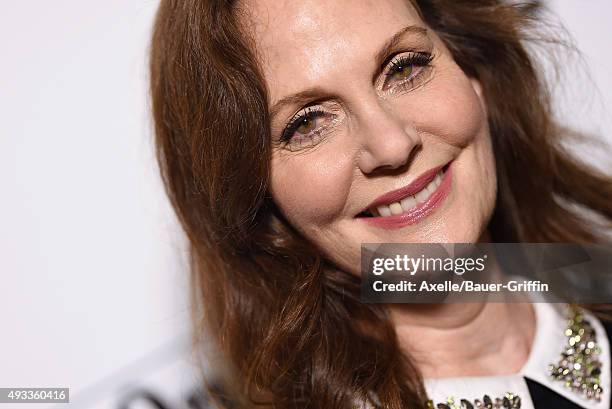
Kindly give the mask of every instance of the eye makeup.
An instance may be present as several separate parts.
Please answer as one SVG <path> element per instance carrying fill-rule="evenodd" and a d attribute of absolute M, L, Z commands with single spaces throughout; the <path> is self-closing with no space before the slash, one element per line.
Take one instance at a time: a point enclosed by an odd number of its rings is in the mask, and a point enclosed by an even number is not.
<path fill-rule="evenodd" d="M 290 151 L 295 151 L 309 146 L 313 146 L 320 141 L 323 135 L 327 133 L 337 123 L 338 115 L 335 110 L 325 107 L 321 104 L 306 107 L 296 113 L 285 127 L 281 135 L 280 140 L 281 144 Z"/>
<path fill-rule="evenodd" d="M 424 84 L 431 76 L 433 69 L 432 63 L 434 56 L 432 52 L 414 51 L 397 52 L 388 57 L 376 86 L 383 92 L 394 95 L 414 89 Z M 295 151 L 316 145 L 331 129 L 337 122 L 338 114 L 325 107 L 323 103 L 312 103 L 296 113 L 285 126 L 279 139 L 281 146 L 291 151 Z"/>
<path fill-rule="evenodd" d="M 390 61 L 385 66 L 383 82 L 381 86 L 382 90 L 386 92 L 399 86 L 401 91 L 415 88 L 429 78 L 433 67 L 431 64 L 434 58 L 433 54 L 429 52 L 414 52 L 410 51 L 397 54 L 391 57 Z"/>
<path fill-rule="evenodd" d="M 429 81 L 433 76 L 435 57 L 433 51 L 434 45 L 425 29 L 409 26 L 395 34 L 374 57 L 379 68 L 372 78 L 372 83 L 381 98 L 401 95 L 420 87 Z M 320 97 L 323 90 L 319 90 L 318 95 L 309 95 L 315 100 L 307 103 L 291 117 L 282 129 L 277 139 L 280 147 L 290 151 L 296 151 L 316 145 L 326 137 L 340 121 L 343 114 L 341 105 L 330 96 Z M 292 97 L 285 97 L 289 101 L 296 99 Z M 280 102 L 273 107 L 279 106 Z"/>

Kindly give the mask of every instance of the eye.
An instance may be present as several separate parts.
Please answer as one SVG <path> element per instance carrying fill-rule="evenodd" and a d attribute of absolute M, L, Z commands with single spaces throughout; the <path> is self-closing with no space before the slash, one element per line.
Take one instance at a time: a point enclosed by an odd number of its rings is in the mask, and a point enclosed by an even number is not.
<path fill-rule="evenodd" d="M 394 78 L 392 79 L 404 80 L 402 79 L 410 78 L 412 74 L 415 69 L 411 64 L 406 64 L 402 62 L 399 63 L 394 69 L 390 75 Z"/>
<path fill-rule="evenodd" d="M 408 52 L 402 54 L 396 55 L 388 64 L 386 69 L 384 82 L 382 87 L 385 91 L 391 89 L 396 86 L 399 86 L 403 89 L 410 89 L 416 86 L 416 80 L 419 79 L 430 70 L 433 57 L 432 53 L 420 52 Z"/>
<path fill-rule="evenodd" d="M 302 117 L 302 118 L 299 122 L 295 132 L 300 133 L 298 134 L 306 135 L 312 131 L 316 128 L 317 118 L 313 116 L 309 117 Z"/>
<path fill-rule="evenodd" d="M 312 146 L 318 142 L 321 137 L 335 122 L 336 114 L 324 110 L 319 106 L 315 107 L 307 107 L 295 114 L 286 126 L 280 138 L 281 143 L 290 150 L 297 150 L 304 147 Z"/>

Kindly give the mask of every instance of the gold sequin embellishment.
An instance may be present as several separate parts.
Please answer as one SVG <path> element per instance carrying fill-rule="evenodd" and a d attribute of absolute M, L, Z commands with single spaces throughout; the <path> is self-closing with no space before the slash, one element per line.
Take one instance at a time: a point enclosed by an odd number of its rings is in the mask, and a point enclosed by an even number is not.
<path fill-rule="evenodd" d="M 482 400 L 476 398 L 473 402 L 466 399 L 461 399 L 457 402 L 454 397 L 449 397 L 445 403 L 434 404 L 431 400 L 427 402 L 427 407 L 431 409 L 519 409 L 521 406 L 521 400 L 519 396 L 509 392 L 502 397 L 493 399 L 488 396 L 490 395 L 484 395 Z"/>
<path fill-rule="evenodd" d="M 601 374 L 602 364 L 600 360 L 601 348 L 597 342 L 596 331 L 589 320 L 575 307 L 570 307 L 570 315 L 565 333 L 567 343 L 558 362 L 549 366 L 549 374 L 554 380 L 562 382 L 568 388 L 588 399 L 593 399 L 599 402 L 603 392 L 601 384 Z"/>

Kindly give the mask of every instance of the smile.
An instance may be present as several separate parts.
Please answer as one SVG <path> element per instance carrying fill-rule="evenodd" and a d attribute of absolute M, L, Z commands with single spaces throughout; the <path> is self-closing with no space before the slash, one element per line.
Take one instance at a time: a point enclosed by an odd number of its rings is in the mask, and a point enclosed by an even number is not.
<path fill-rule="evenodd" d="M 450 191 L 451 185 L 451 163 L 431 169 L 420 176 L 414 181 L 405 187 L 386 193 L 373 202 L 363 211 L 357 217 L 367 223 L 384 228 L 398 228 L 418 222 L 439 207 Z"/>

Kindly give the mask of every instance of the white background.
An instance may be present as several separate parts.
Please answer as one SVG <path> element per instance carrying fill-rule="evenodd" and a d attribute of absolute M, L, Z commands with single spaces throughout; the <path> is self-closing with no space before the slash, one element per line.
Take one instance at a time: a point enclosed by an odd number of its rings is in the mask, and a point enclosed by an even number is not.
<path fill-rule="evenodd" d="M 70 386 L 72 407 L 108 407 L 130 385 L 143 384 L 160 388 L 171 398 L 191 386 L 195 378 L 189 369 L 187 283 L 182 236 L 162 191 L 155 167 L 146 94 L 146 48 L 156 1 L 29 1 L 1 1 L 0 6 L 0 256 L 0 387 Z M 557 99 L 564 120 L 584 131 L 603 135 L 612 141 L 612 24 L 612 3 L 608 0 L 551 0 L 550 5 L 557 10 L 582 51 L 592 80 L 570 67 L 563 83 L 564 91 Z M 609 156 L 599 163 L 609 167 Z"/>

